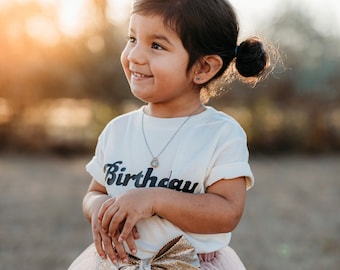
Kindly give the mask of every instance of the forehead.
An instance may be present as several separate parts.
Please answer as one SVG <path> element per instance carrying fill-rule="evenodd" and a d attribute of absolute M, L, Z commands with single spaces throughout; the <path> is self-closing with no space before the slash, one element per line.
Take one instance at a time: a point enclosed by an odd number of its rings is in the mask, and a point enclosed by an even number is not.
<path fill-rule="evenodd" d="M 179 39 L 178 33 L 172 29 L 169 25 L 165 24 L 165 23 L 162 16 L 156 15 L 145 15 L 137 13 L 133 13 L 130 18 L 130 22 L 129 29 L 130 31 L 147 33 L 151 34 L 156 35 L 160 34 L 165 35 L 165 34 L 170 37 Z"/>

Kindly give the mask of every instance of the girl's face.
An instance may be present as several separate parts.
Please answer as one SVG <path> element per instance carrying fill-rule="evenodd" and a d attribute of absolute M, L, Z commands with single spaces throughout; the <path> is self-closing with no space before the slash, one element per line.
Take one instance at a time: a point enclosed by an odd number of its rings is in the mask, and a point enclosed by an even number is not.
<path fill-rule="evenodd" d="M 164 25 L 163 20 L 160 16 L 146 16 L 138 14 L 133 14 L 130 19 L 129 34 L 129 39 L 126 46 L 121 55 L 121 62 L 132 92 L 136 97 L 143 101 L 155 104 L 182 106 L 193 100 L 193 98 L 199 98 L 199 91 L 193 82 L 194 68 L 187 73 L 187 67 L 189 59 L 188 53 L 185 49 L 177 33 Z"/>

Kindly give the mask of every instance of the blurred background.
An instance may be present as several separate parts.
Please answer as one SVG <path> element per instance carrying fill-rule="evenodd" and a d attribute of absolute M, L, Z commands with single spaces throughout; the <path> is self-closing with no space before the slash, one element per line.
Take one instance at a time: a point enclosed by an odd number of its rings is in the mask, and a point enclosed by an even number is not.
<path fill-rule="evenodd" d="M 141 105 L 130 93 L 119 59 L 120 53 L 126 42 L 130 0 L 0 0 L 0 247 L 0 268 L 4 270 L 23 269 L 65 269 L 75 256 L 91 241 L 90 228 L 81 214 L 81 200 L 89 182 L 83 167 L 93 152 L 98 135 L 108 121 L 119 114 L 129 111 Z M 250 269 L 338 269 L 340 249 L 340 214 L 335 205 L 339 205 L 340 121 L 340 3 L 334 0 L 267 1 L 231 0 L 239 15 L 241 31 L 239 42 L 250 36 L 257 35 L 272 42 L 281 52 L 284 64 L 277 67 L 268 79 L 253 88 L 236 82 L 231 85 L 228 92 L 208 103 L 235 117 L 247 131 L 252 164 L 258 183 L 249 194 L 249 204 L 234 240 L 240 255 Z M 295 228 L 290 237 L 280 238 L 282 231 L 288 230 Z M 312 226 L 310 237 L 302 238 L 308 226 Z M 252 236 L 253 227 L 266 229 Z"/>
<path fill-rule="evenodd" d="M 35 0 L 0 0 L 0 150 L 72 152 L 92 151 L 98 134 L 108 120 L 117 115 L 140 105 L 131 95 L 119 62 L 120 53 L 126 41 L 129 1 L 105 0 Z M 240 42 L 248 36 L 257 35 L 272 42 L 281 51 L 285 66 L 281 66 L 266 80 L 253 89 L 243 85 L 232 85 L 228 93 L 211 101 L 211 104 L 229 113 L 239 120 L 248 133 L 250 149 L 259 152 L 338 152 L 340 148 L 340 78 L 337 74 L 340 68 L 340 4 L 332 0 L 318 1 L 268 1 L 261 3 L 243 0 L 232 2 L 239 11 L 241 30 Z"/>

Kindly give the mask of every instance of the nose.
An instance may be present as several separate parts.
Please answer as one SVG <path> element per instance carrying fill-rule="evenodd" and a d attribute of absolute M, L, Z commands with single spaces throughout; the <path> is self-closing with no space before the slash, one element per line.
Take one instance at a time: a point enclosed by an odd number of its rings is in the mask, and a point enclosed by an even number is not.
<path fill-rule="evenodd" d="M 136 44 L 129 50 L 127 57 L 128 61 L 137 64 L 145 64 L 146 62 L 146 57 L 145 50 L 140 45 Z"/>

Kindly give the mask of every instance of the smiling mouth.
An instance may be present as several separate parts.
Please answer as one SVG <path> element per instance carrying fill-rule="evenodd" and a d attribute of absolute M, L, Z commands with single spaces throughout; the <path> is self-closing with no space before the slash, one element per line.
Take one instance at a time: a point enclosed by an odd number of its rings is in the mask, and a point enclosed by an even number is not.
<path fill-rule="evenodd" d="M 135 72 L 131 72 L 132 76 L 135 78 L 149 78 L 153 76 L 151 76 Z"/>

